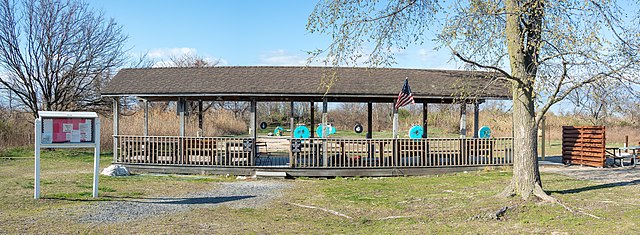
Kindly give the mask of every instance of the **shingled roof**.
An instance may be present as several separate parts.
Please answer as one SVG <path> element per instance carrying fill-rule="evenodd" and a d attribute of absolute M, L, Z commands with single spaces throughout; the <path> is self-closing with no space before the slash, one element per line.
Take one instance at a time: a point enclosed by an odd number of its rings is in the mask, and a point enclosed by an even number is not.
<path fill-rule="evenodd" d="M 261 100 L 315 100 L 325 98 L 335 101 L 391 101 L 397 97 L 405 78 L 408 78 L 415 100 L 435 102 L 462 98 L 479 99 L 507 99 L 511 97 L 507 82 L 499 78 L 496 73 L 472 71 L 383 68 L 341 68 L 319 67 L 231 66 L 227 67 L 183 68 L 163 68 L 121 69 L 102 92 L 102 96 L 137 96 L 159 100 L 180 97 L 197 97 L 201 99 L 244 100 L 254 99 Z M 322 81 L 334 75 L 337 79 L 327 93 Z"/>

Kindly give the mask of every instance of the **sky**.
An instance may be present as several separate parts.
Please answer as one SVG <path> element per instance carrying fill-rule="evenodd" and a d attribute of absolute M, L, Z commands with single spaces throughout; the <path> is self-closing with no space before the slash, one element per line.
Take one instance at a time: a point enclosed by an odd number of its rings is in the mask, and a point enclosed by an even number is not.
<path fill-rule="evenodd" d="M 143 53 L 158 66 L 171 66 L 165 62 L 171 57 L 178 57 L 185 54 L 196 55 L 210 61 L 219 61 L 219 66 L 302 66 L 307 64 L 307 51 L 326 48 L 330 42 L 329 35 L 312 34 L 306 30 L 307 21 L 318 0 L 274 0 L 262 1 L 196 0 L 176 1 L 158 0 L 154 1 L 144 0 L 88 0 L 90 7 L 102 12 L 122 26 L 123 33 L 128 35 L 127 45 L 129 58 L 135 62 Z M 442 69 L 461 69 L 461 64 L 451 59 L 451 52 L 445 49 L 438 51 L 434 49 L 436 45 L 427 37 L 424 44 L 411 46 L 395 54 L 397 64 L 390 66 L 399 68 Z M 552 107 L 551 112 L 556 113 L 570 111 L 566 100 Z M 506 107 L 510 108 L 510 102 L 506 102 Z"/>
<path fill-rule="evenodd" d="M 306 52 L 327 47 L 330 38 L 326 35 L 312 34 L 306 30 L 307 18 L 314 8 L 317 1 L 291 0 L 256 1 L 213 1 L 195 0 L 191 1 L 105 0 L 92 0 L 88 3 L 95 9 L 103 12 L 106 16 L 114 19 L 123 27 L 123 31 L 129 38 L 127 45 L 129 55 L 133 60 L 146 53 L 149 58 L 157 62 L 165 60 L 170 56 L 179 56 L 186 53 L 194 54 L 212 61 L 219 60 L 219 65 L 234 66 L 289 65 L 305 65 L 308 57 Z M 453 69 L 459 67 L 451 59 L 448 51 L 434 51 L 435 44 L 428 41 L 422 45 L 410 47 L 396 54 L 397 64 L 391 67 L 406 68 Z"/>

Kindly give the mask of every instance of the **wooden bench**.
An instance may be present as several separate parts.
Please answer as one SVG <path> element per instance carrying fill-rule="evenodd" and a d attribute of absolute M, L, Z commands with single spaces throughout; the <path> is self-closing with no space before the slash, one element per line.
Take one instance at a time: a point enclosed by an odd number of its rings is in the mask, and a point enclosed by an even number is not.
<path fill-rule="evenodd" d="M 217 158 L 216 160 L 217 152 L 217 144 L 215 140 L 211 139 L 188 139 L 184 141 L 184 153 L 185 159 L 188 164 L 205 165 L 212 165 L 217 164 Z"/>
<path fill-rule="evenodd" d="M 266 142 L 256 142 L 256 146 L 257 152 L 255 160 L 256 160 L 256 165 L 260 165 L 264 163 L 269 166 L 272 162 L 271 156 L 271 152 L 268 151 L 268 147 Z"/>
<path fill-rule="evenodd" d="M 241 142 L 231 141 L 225 143 L 225 154 L 224 159 L 222 164 L 226 165 L 239 166 L 248 166 L 252 164 L 251 159 L 253 151 L 253 147 L 251 145 L 254 143 L 250 140 L 245 140 Z"/>

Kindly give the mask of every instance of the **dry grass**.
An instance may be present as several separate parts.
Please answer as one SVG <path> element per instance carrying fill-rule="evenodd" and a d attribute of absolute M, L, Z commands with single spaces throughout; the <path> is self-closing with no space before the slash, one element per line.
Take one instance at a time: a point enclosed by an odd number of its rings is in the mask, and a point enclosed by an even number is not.
<path fill-rule="evenodd" d="M 8 114 L 4 119 L 0 119 L 0 150 L 5 150 L 12 147 L 25 146 L 32 146 L 33 140 L 33 117 L 28 113 L 15 113 L 10 116 Z M 203 124 L 204 134 L 201 136 L 215 136 L 238 135 L 248 134 L 248 130 L 246 122 L 240 118 L 235 118 L 232 112 L 224 110 L 210 110 L 205 113 Z M 158 108 L 150 109 L 149 116 L 149 135 L 171 136 L 175 136 L 179 135 L 179 118 L 176 114 L 175 110 L 168 110 L 164 111 Z M 140 111 L 124 111 L 120 119 L 120 134 L 125 135 L 142 135 L 144 127 L 144 112 Z M 101 124 L 101 148 L 108 150 L 112 148 L 113 122 L 112 115 L 100 116 Z M 197 136 L 198 126 L 197 115 L 191 115 L 186 118 L 185 129 L 186 136 Z"/>
<path fill-rule="evenodd" d="M 0 151 L 11 147 L 20 146 L 30 145 L 33 141 L 33 137 L 34 133 L 33 128 L 33 117 L 29 114 L 10 112 L 0 112 Z"/>
<path fill-rule="evenodd" d="M 33 117 L 27 113 L 11 113 L 0 110 L 0 150 L 18 146 L 31 146 L 33 139 Z M 232 112 L 223 110 L 208 110 L 204 116 L 204 136 L 221 136 L 244 135 L 248 133 L 248 123 L 245 117 L 235 117 Z M 433 104 L 429 106 L 428 122 L 430 137 L 454 137 L 458 135 L 459 130 L 459 106 L 455 105 Z M 149 123 L 149 135 L 174 136 L 179 135 L 179 118 L 176 114 L 174 107 L 170 106 L 165 110 L 159 106 L 150 108 Z M 329 120 L 340 130 L 351 133 L 355 123 L 360 122 L 366 127 L 366 104 L 348 104 L 338 109 L 329 112 Z M 607 126 L 607 143 L 612 146 L 621 146 L 628 135 L 630 145 L 640 145 L 640 127 L 631 125 L 621 120 L 610 120 Z M 479 113 L 481 127 L 485 125 L 491 127 L 493 136 L 511 136 L 512 130 L 511 114 L 497 109 L 488 108 Z M 547 148 L 553 148 L 552 143 L 561 143 L 562 126 L 573 125 L 591 125 L 587 118 L 572 116 L 560 116 L 548 115 L 547 120 Z M 143 131 L 143 111 L 124 111 L 120 121 L 120 134 L 141 135 Z M 374 131 L 390 131 L 392 123 L 391 105 L 374 105 L 373 122 Z M 413 125 L 421 124 L 421 106 L 417 105 L 401 111 L 400 130 L 407 130 Z M 112 149 L 112 130 L 113 124 L 111 115 L 101 117 L 102 126 L 101 131 L 102 149 Z M 198 128 L 197 115 L 189 115 L 186 120 L 185 131 L 187 136 L 197 136 Z M 472 136 L 473 120 L 473 111 L 472 106 L 467 106 L 467 134 Z M 316 115 L 316 123 L 320 122 L 320 115 Z"/>
<path fill-rule="evenodd" d="M 212 110 L 204 113 L 203 127 L 204 131 L 203 136 L 212 136 L 237 135 L 246 134 L 248 130 L 247 125 L 244 120 L 234 117 L 232 112 L 224 110 Z M 170 136 L 175 136 L 179 135 L 179 117 L 174 110 L 170 110 L 164 111 L 160 109 L 150 109 L 149 114 L 149 135 Z M 139 135 L 143 133 L 144 123 L 144 114 L 142 110 L 131 114 L 122 116 L 120 122 L 120 133 L 124 135 Z M 190 115 L 186 117 L 185 128 L 185 135 L 190 136 L 197 136 L 198 128 L 198 119 L 197 115 Z M 103 123 L 108 124 L 108 127 L 103 124 L 103 132 L 112 134 L 112 117 L 102 117 Z"/>

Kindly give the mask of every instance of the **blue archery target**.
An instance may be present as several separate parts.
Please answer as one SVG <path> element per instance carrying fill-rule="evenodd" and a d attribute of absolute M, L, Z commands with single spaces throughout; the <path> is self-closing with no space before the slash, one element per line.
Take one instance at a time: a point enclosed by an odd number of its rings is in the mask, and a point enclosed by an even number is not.
<path fill-rule="evenodd" d="M 273 134 L 275 136 L 282 136 L 282 135 L 284 131 L 284 129 L 280 126 L 278 126 L 274 129 Z"/>
<path fill-rule="evenodd" d="M 416 125 L 411 128 L 409 132 L 409 137 L 412 139 L 418 139 L 422 138 L 424 131 L 423 127 L 422 126 L 418 126 Z"/>
<path fill-rule="evenodd" d="M 294 131 L 294 138 L 303 138 L 305 139 L 310 137 L 310 133 L 309 129 L 305 126 L 298 126 Z"/>
<path fill-rule="evenodd" d="M 319 125 L 316 129 L 316 133 L 319 137 L 323 138 L 328 137 L 323 135 L 322 125 Z M 335 134 L 336 130 L 333 126 L 329 125 L 326 127 L 329 129 L 328 134 L 329 135 Z"/>
<path fill-rule="evenodd" d="M 481 138 L 490 138 L 491 134 L 491 129 L 487 126 L 482 126 L 478 131 L 478 137 Z"/>

